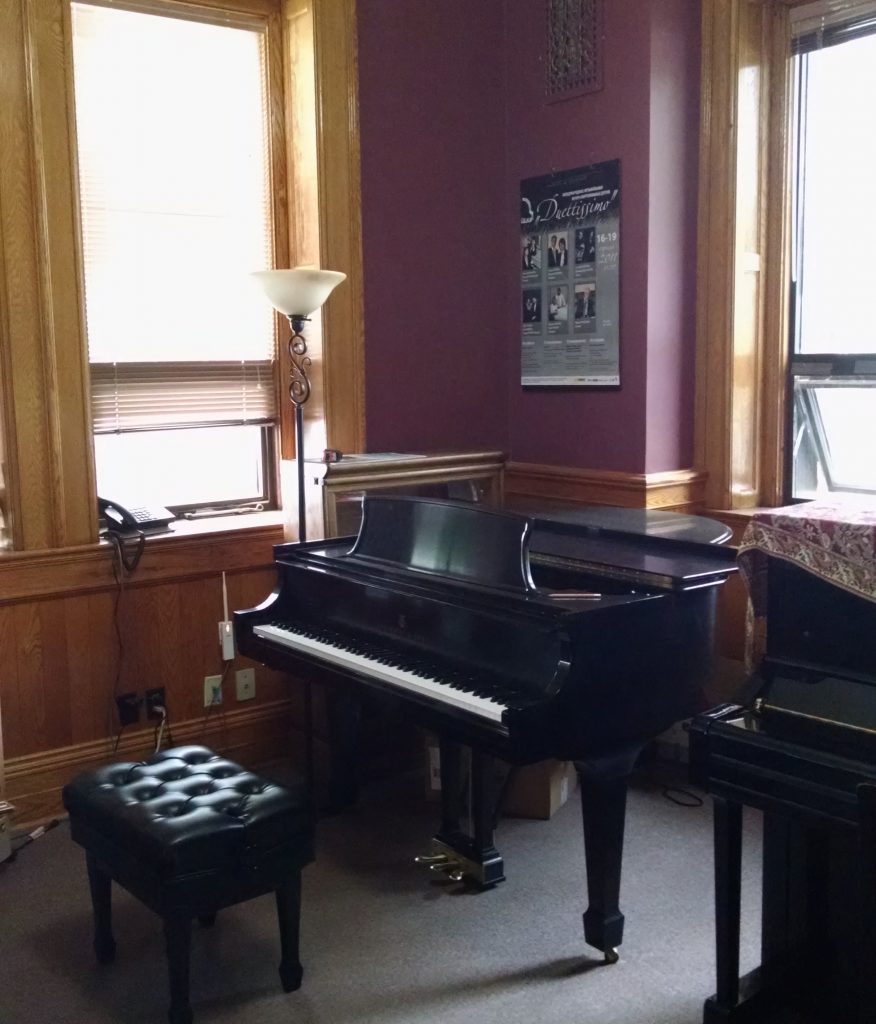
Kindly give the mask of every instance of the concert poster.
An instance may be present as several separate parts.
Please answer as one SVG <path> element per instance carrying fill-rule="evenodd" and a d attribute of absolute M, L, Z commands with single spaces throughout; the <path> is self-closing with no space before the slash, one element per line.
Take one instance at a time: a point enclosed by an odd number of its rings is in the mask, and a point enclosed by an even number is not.
<path fill-rule="evenodd" d="M 520 237 L 522 356 L 522 386 L 619 386 L 619 317 L 620 163 L 615 160 L 525 180 L 521 184 L 521 233 Z"/>

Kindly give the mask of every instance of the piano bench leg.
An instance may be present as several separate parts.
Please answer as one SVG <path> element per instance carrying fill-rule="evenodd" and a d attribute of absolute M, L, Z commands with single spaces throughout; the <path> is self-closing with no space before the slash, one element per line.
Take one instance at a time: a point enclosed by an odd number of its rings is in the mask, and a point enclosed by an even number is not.
<path fill-rule="evenodd" d="M 301 895 L 301 881 L 300 872 L 293 875 L 276 890 L 276 902 L 281 942 L 281 961 L 279 967 L 279 974 L 284 992 L 291 992 L 300 988 L 302 982 L 303 970 L 299 957 L 299 938 Z"/>
<path fill-rule="evenodd" d="M 189 1000 L 190 943 L 191 939 L 191 920 L 183 914 L 170 914 L 164 918 L 164 926 L 171 999 L 168 1015 L 169 1024 L 191 1024 L 193 1017 Z"/>
<path fill-rule="evenodd" d="M 94 915 L 94 949 L 99 964 L 111 964 L 115 959 L 116 946 L 112 932 L 111 915 L 111 878 L 98 864 L 97 859 L 88 853 L 87 858 L 87 868 Z"/>

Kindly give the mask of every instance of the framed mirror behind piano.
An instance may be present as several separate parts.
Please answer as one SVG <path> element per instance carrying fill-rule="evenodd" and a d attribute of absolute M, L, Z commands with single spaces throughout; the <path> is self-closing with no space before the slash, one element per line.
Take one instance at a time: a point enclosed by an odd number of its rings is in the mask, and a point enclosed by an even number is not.
<path fill-rule="evenodd" d="M 366 493 L 457 499 L 498 506 L 503 503 L 503 483 L 506 458 L 503 452 L 494 450 L 423 453 L 405 453 L 401 452 L 345 454 L 336 462 L 307 461 L 305 477 L 308 538 L 357 535 L 362 515 L 362 499 Z M 281 473 L 285 508 L 297 509 L 297 500 L 286 491 L 295 486 L 294 463 L 283 465 Z M 290 518 L 286 525 L 287 536 L 295 536 L 296 527 Z"/>

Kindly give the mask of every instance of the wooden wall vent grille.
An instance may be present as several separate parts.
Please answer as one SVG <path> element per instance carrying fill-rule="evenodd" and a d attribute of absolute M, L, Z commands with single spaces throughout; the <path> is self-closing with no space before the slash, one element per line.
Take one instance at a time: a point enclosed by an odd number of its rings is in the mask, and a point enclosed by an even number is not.
<path fill-rule="evenodd" d="M 547 43 L 546 66 L 547 71 L 546 92 L 551 101 L 600 90 L 603 85 L 603 0 L 547 0 Z"/>

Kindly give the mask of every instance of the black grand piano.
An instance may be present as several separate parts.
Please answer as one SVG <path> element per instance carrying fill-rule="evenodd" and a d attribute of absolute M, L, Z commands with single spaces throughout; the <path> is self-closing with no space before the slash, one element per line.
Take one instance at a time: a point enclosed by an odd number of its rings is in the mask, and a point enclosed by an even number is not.
<path fill-rule="evenodd" d="M 524 516 L 455 502 L 396 497 L 366 496 L 359 537 L 277 546 L 278 587 L 259 608 L 234 613 L 237 642 L 242 653 L 301 679 L 322 682 L 328 687 L 363 686 L 403 701 L 412 717 L 441 736 L 442 780 L 441 828 L 433 840 L 433 859 L 485 887 L 503 879 L 504 864 L 493 843 L 490 757 L 518 766 L 551 757 L 575 761 L 581 779 L 589 906 L 584 916 L 585 939 L 613 962 L 624 931 L 619 896 L 627 779 L 643 746 L 665 728 L 705 707 L 701 688 L 711 659 L 717 591 L 735 567 L 734 552 L 719 545 L 730 533 L 713 521 L 670 513 L 607 508 Z M 463 745 L 471 749 L 472 835 L 462 830 L 458 754 Z"/>
<path fill-rule="evenodd" d="M 842 1021 L 857 1024 L 876 1022 L 876 906 L 876 850 L 861 849 L 859 787 L 876 784 L 876 513 L 806 505 L 757 514 L 743 539 L 740 556 L 757 620 L 765 620 L 765 643 L 758 643 L 750 700 L 743 705 L 722 705 L 695 718 L 690 731 L 691 779 L 712 794 L 715 807 L 717 990 L 705 1003 L 704 1021 Z M 763 810 L 763 890 L 760 967 L 739 978 L 740 871 L 743 805 Z"/>

